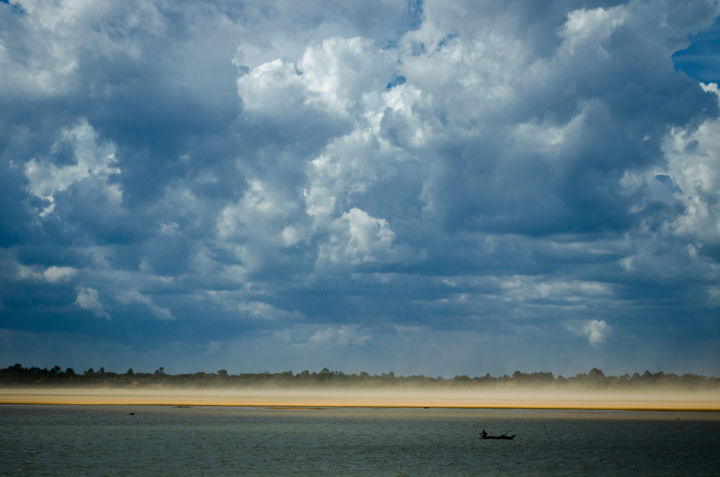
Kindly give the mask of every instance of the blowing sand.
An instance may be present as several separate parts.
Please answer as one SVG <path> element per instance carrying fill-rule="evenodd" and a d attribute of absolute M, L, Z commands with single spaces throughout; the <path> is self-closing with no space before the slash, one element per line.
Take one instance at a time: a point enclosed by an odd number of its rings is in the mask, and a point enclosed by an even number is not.
<path fill-rule="evenodd" d="M 720 411 L 720 391 L 638 391 L 626 392 L 590 390 L 582 391 L 569 391 L 549 389 L 487 389 L 463 390 L 441 389 L 284 389 L 247 389 L 107 388 L 0 388 L 0 404 L 62 404 L 85 405 L 177 405 L 202 406 L 317 407 L 420 407 L 443 408 L 533 409 L 626 410 L 667 410 Z"/>

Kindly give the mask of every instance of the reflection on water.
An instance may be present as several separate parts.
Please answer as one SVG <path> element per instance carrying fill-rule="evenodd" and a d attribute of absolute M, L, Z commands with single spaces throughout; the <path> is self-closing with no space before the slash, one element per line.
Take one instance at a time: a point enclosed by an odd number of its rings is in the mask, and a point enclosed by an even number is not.
<path fill-rule="evenodd" d="M 196 407 L 186 408 L 139 406 L 0 406 L 0 475 L 237 475 L 241 474 L 358 475 L 618 475 L 622 474 L 667 475 L 718 475 L 720 471 L 720 415 L 716 413 L 562 411 L 338 408 L 334 409 L 284 409 Z M 513 441 L 480 441 L 477 435 L 483 427 L 491 433 L 513 433 L 518 435 Z"/>

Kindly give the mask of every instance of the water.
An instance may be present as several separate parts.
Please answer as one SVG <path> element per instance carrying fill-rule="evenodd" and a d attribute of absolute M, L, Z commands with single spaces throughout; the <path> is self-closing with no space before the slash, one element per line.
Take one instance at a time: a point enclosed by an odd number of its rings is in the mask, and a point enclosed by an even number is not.
<path fill-rule="evenodd" d="M 420 475 L 720 475 L 720 416 L 716 413 L 678 413 L 462 410 L 440 409 L 278 409 L 201 407 L 183 408 L 151 406 L 0 406 L 0 475 Z M 482 427 L 491 433 L 511 432 L 518 435 L 513 441 L 480 441 L 477 436 Z"/>

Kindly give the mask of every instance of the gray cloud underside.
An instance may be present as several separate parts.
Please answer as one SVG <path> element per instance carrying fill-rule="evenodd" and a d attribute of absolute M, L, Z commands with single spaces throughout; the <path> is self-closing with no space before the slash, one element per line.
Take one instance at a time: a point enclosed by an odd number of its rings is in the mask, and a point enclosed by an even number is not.
<path fill-rule="evenodd" d="M 720 129 L 717 86 L 699 83 L 674 68 L 671 56 L 689 46 L 688 36 L 710 26 L 720 11 L 713 1 L 406 2 L 381 0 L 333 5 L 322 2 L 0 2 L 0 350 L 4 360 L 84 366 L 87 359 L 104 359 L 104 366 L 160 366 L 181 370 L 219 367 L 247 370 L 322 367 L 450 374 L 542 369 L 567 372 L 598 365 L 622 372 L 644 367 L 720 374 L 717 346 L 720 339 Z"/>

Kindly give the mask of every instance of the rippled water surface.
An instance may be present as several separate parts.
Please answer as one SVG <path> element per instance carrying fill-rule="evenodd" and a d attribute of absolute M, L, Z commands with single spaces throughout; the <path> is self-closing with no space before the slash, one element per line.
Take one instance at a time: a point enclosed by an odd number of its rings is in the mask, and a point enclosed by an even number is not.
<path fill-rule="evenodd" d="M 198 407 L 186 408 L 139 406 L 0 406 L 0 475 L 477 475 L 720 475 L 720 416 L 716 413 L 680 413 L 456 410 L 448 409 L 383 409 L 361 408 L 318 409 L 281 409 Z M 480 441 L 477 436 L 482 427 L 491 433 L 516 433 L 514 441 Z"/>

